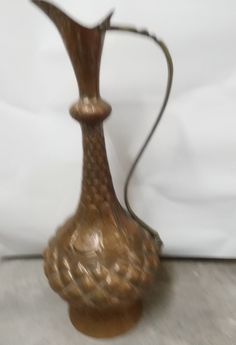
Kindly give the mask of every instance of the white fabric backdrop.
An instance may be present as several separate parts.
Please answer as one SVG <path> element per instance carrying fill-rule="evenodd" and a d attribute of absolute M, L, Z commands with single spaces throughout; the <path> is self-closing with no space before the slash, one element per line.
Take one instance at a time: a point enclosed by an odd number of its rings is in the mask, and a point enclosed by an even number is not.
<path fill-rule="evenodd" d="M 232 0 L 149 0 L 143 1 L 99 0 L 58 0 L 54 2 L 83 23 L 93 24 L 115 7 L 113 23 L 133 25 L 146 28 L 155 33 L 167 43 L 173 56 L 175 70 L 173 92 L 163 120 L 139 167 L 132 184 L 131 193 L 132 204 L 139 215 L 159 232 L 165 244 L 164 253 L 169 255 L 213 257 L 236 257 L 236 20 L 236 2 Z M 74 210 L 79 197 L 81 173 L 81 135 L 79 125 L 68 116 L 68 107 L 77 97 L 77 87 L 70 63 L 58 33 L 47 17 L 29 2 L 24 0 L 1 0 L 0 7 L 0 161 L 0 254 L 41 251 L 57 226 Z M 154 120 L 156 107 L 160 105 L 163 96 L 166 80 L 166 64 L 161 54 L 150 41 L 130 35 L 108 33 L 106 37 L 101 72 L 101 87 L 103 97 L 113 105 L 113 114 L 105 124 L 107 143 L 112 172 L 117 193 L 122 199 L 122 189 L 125 177 L 132 160 Z"/>

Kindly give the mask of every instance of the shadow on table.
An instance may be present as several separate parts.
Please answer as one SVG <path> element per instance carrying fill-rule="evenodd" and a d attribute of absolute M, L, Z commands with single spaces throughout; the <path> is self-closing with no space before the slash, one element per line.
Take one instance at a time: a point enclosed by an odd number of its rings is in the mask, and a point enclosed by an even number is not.
<path fill-rule="evenodd" d="M 161 316 L 165 311 L 165 310 L 171 302 L 172 290 L 175 273 L 174 270 L 174 266 L 172 262 L 162 262 L 157 278 L 156 282 L 154 286 L 150 291 L 144 302 L 144 313 L 148 315 L 155 314 L 155 317 Z"/>

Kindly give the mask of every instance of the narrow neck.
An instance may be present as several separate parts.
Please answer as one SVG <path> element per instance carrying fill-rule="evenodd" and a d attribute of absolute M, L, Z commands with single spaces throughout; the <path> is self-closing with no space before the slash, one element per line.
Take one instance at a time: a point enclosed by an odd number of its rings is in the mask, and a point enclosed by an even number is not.
<path fill-rule="evenodd" d="M 103 209 L 104 205 L 109 204 L 116 199 L 114 188 L 107 158 L 102 122 L 98 122 L 91 124 L 81 123 L 83 142 L 83 168 L 82 189 L 80 203 L 79 207 Z"/>

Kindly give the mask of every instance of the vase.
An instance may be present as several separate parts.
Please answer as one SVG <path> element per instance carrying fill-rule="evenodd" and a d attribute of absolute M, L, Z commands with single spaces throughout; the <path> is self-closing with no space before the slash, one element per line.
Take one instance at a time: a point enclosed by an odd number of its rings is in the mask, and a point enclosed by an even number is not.
<path fill-rule="evenodd" d="M 70 108 L 70 113 L 74 119 L 79 121 L 82 131 L 83 153 L 83 174 L 80 201 L 75 213 L 57 230 L 56 234 L 50 241 L 44 253 L 44 269 L 50 285 L 69 305 L 69 315 L 74 326 L 83 333 L 98 338 L 112 337 L 128 330 L 139 320 L 142 312 L 142 301 L 145 294 L 155 279 L 158 268 L 161 243 L 154 238 L 153 234 L 139 224 L 121 205 L 117 198 L 113 185 L 106 152 L 103 128 L 103 122 L 111 112 L 111 106 L 100 97 L 99 86 L 99 76 L 100 62 L 105 34 L 110 24 L 111 15 L 107 16 L 103 21 L 94 27 L 90 28 L 85 27 L 76 22 L 54 5 L 45 1 L 33 0 L 35 4 L 43 10 L 54 23 L 62 37 L 74 69 L 79 89 L 80 99 Z"/>

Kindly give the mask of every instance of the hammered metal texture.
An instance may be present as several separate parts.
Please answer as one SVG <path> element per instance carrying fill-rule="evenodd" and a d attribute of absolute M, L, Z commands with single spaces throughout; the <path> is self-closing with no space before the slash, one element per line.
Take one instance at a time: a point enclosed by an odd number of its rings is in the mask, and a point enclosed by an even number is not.
<path fill-rule="evenodd" d="M 121 207 L 115 195 L 106 156 L 102 125 L 89 125 L 83 124 L 84 165 L 81 201 L 77 212 L 63 227 L 59 229 L 56 236 L 50 241 L 49 246 L 45 252 L 45 272 L 52 288 L 71 304 L 75 306 L 82 307 L 86 305 L 94 308 L 121 307 L 140 299 L 153 280 L 159 263 L 158 255 L 159 249 L 152 237 L 148 232 L 140 227 Z"/>
<path fill-rule="evenodd" d="M 45 272 L 52 288 L 74 308 L 105 311 L 117 310 L 128 306 L 137 305 L 148 287 L 154 279 L 159 263 L 159 253 L 160 247 L 151 234 L 140 226 L 121 206 L 116 196 L 113 186 L 107 159 L 102 121 L 109 115 L 112 107 L 100 98 L 99 87 L 99 76 L 100 62 L 105 32 L 110 20 L 110 15 L 101 23 L 93 28 L 87 28 L 77 23 L 54 5 L 41 0 L 33 0 L 49 17 L 56 25 L 62 37 L 71 60 L 75 73 L 80 91 L 80 100 L 71 108 L 70 113 L 81 124 L 83 139 L 83 176 L 80 203 L 75 213 L 57 232 L 54 238 L 52 238 L 44 254 L 44 262 Z M 137 315 L 131 314 L 131 321 L 137 319 Z M 88 324 L 89 333 L 92 329 Z"/>

